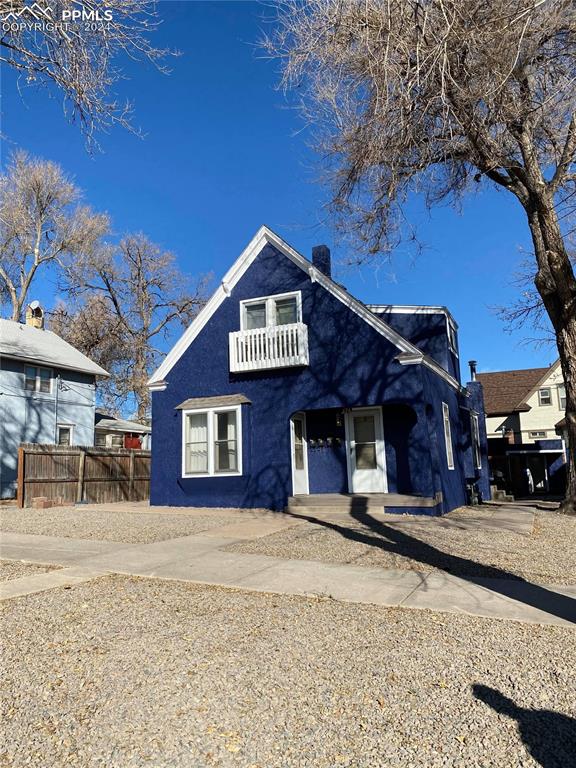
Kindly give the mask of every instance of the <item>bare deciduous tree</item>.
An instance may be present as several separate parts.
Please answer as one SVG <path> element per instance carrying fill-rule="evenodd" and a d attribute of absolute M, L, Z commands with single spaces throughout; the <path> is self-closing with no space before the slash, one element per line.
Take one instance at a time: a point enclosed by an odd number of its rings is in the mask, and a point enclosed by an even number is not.
<path fill-rule="evenodd" d="M 525 212 L 535 254 L 535 286 L 553 327 L 566 386 L 567 420 L 571 456 L 576 458 L 576 277 L 567 252 L 564 227 L 576 195 L 575 153 L 576 149 L 576 6 L 569 0 L 343 0 L 308 0 L 281 3 L 276 31 L 267 42 L 270 53 L 284 60 L 284 86 L 298 89 L 306 119 L 321 129 L 320 146 L 330 163 L 334 207 L 346 232 L 354 234 L 369 255 L 388 250 L 400 235 L 403 207 L 409 193 L 423 194 L 430 205 L 443 200 L 455 201 L 475 183 L 487 182 L 515 196 Z M 565 510 L 576 510 L 576 464 L 571 461 Z"/>
<path fill-rule="evenodd" d="M 79 205 L 80 193 L 76 186 L 68 180 L 59 166 L 53 163 L 31 158 L 19 151 L 14 157 L 5 174 L 0 176 L 0 300 L 11 307 L 11 320 L 19 321 L 32 284 L 38 273 L 51 265 L 58 266 L 68 259 L 77 258 L 91 251 L 109 226 L 107 216 L 93 213 L 90 208 Z"/>
<path fill-rule="evenodd" d="M 55 88 L 64 98 L 64 110 L 71 121 L 78 120 L 89 141 L 94 142 L 94 131 L 118 124 L 131 129 L 131 105 L 117 100 L 111 90 L 122 77 L 118 61 L 122 56 L 150 61 L 163 70 L 162 61 L 170 51 L 154 47 L 148 39 L 159 23 L 155 2 L 147 0 L 109 0 L 105 3 L 88 0 L 78 3 L 73 0 L 40 0 L 34 4 L 36 9 L 33 16 L 25 0 L 0 0 L 0 17 L 4 20 L 0 40 L 0 62 L 9 65 L 21 74 L 27 86 L 34 84 Z M 84 13 L 80 20 L 72 14 Z"/>
<path fill-rule="evenodd" d="M 187 325 L 205 303 L 204 290 L 207 278 L 200 279 L 191 291 L 187 279 L 177 268 L 173 254 L 150 242 L 143 234 L 125 236 L 117 247 L 104 248 L 83 261 L 71 266 L 67 273 L 68 281 L 67 291 L 73 300 L 70 309 L 60 307 L 53 321 L 53 329 L 106 368 L 111 374 L 111 382 L 103 385 L 104 399 L 116 410 L 121 410 L 128 403 L 136 404 L 137 417 L 142 420 L 148 416 L 149 394 L 146 384 L 150 374 L 163 354 L 156 342 L 166 337 L 176 324 Z"/>

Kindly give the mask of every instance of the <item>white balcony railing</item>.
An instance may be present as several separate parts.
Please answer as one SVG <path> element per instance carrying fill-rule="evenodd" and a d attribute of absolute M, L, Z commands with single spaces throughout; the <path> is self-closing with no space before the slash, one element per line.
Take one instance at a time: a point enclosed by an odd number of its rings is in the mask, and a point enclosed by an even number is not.
<path fill-rule="evenodd" d="M 307 327 L 303 322 L 234 332 L 229 334 L 230 372 L 253 371 L 285 367 L 309 365 Z"/>

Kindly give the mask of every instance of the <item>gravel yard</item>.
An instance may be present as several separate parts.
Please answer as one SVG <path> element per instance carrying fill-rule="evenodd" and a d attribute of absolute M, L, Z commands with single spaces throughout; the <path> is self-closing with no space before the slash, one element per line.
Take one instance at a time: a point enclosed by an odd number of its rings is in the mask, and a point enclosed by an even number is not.
<path fill-rule="evenodd" d="M 12 580 L 47 572 L 58 569 L 58 566 L 42 565 L 35 565 L 16 561 L 0 560 L 0 582 Z"/>
<path fill-rule="evenodd" d="M 262 538 L 229 546 L 229 551 L 338 563 L 351 563 L 362 566 L 426 571 L 441 570 L 460 575 L 499 578 L 525 578 L 535 582 L 562 584 L 576 583 L 576 518 L 549 512 L 536 512 L 533 534 L 528 536 L 483 526 L 475 530 L 442 527 L 442 521 L 426 518 L 412 519 L 407 526 L 396 515 L 388 522 L 368 526 L 352 521 L 326 521 L 321 525 L 306 522 L 294 528 Z M 473 508 L 454 512 L 443 519 L 457 521 L 471 515 L 481 519 L 484 514 L 488 523 L 491 512 Z"/>
<path fill-rule="evenodd" d="M 141 544 L 156 542 L 195 534 L 230 523 L 238 522 L 238 516 L 226 515 L 226 510 L 221 510 L 221 516 L 213 515 L 194 515 L 184 512 L 143 512 L 103 506 L 101 507 L 61 507 L 42 510 L 32 509 L 0 509 L 0 530 L 8 532 Z"/>
<path fill-rule="evenodd" d="M 576 693 L 574 685 L 576 650 L 573 630 L 467 617 L 268 595 L 118 576 L 7 601 L 3 606 L 1 765 L 49 768 L 66 765 L 106 768 L 232 766 L 246 768 L 303 767 L 454 766 L 479 767 L 538 766 L 567 768 L 576 753 Z"/>

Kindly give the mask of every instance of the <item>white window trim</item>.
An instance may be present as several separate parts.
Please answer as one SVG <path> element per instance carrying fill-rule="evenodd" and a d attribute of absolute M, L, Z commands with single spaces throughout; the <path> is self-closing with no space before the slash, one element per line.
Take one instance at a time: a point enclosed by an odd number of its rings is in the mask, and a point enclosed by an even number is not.
<path fill-rule="evenodd" d="M 529 438 L 536 439 L 546 439 L 547 435 L 547 430 L 530 430 L 528 434 Z"/>
<path fill-rule="evenodd" d="M 479 424 L 479 417 L 477 413 L 473 412 L 471 414 L 473 447 L 472 445 L 474 464 L 475 469 L 481 470 L 482 468 L 481 446 Z"/>
<path fill-rule="evenodd" d="M 546 407 L 551 406 L 553 401 L 552 396 L 552 391 L 551 387 L 541 387 L 538 391 L 538 402 L 539 406 Z M 546 390 L 549 394 L 549 402 L 542 403 L 541 393 Z"/>
<path fill-rule="evenodd" d="M 60 446 L 59 437 L 59 431 L 61 428 L 70 429 L 70 439 L 69 446 L 71 446 L 75 443 L 73 442 L 74 438 L 74 429 L 75 425 L 66 423 L 57 423 L 56 428 L 56 444 Z"/>
<path fill-rule="evenodd" d="M 230 406 L 207 408 L 187 409 L 182 411 L 182 440 L 181 444 L 182 456 L 182 461 L 181 466 L 183 478 L 214 478 L 234 476 L 237 477 L 242 475 L 242 428 L 241 405 Z M 237 460 L 238 470 L 231 472 L 214 472 L 214 441 L 213 437 L 214 429 L 214 413 L 235 412 L 236 416 L 237 436 L 236 434 L 237 450 Z M 207 423 L 208 467 L 207 473 L 186 473 L 186 454 L 185 450 L 186 430 L 186 419 L 188 415 L 195 413 L 204 413 L 208 414 Z"/>
<path fill-rule="evenodd" d="M 302 295 L 301 291 L 296 291 L 279 294 L 277 294 L 243 300 L 240 303 L 240 330 L 246 330 L 246 307 L 253 304 L 266 303 L 266 327 L 276 327 L 275 323 L 270 321 L 276 316 L 273 310 L 274 303 L 278 300 L 295 297 L 297 301 L 297 318 L 296 322 L 302 322 Z"/>
<path fill-rule="evenodd" d="M 558 396 L 559 408 L 561 411 L 565 411 L 566 407 L 566 389 L 565 384 L 559 384 L 557 387 Z M 563 406 L 562 404 L 562 400 L 561 389 L 564 389 L 564 398 L 565 402 Z"/>
<path fill-rule="evenodd" d="M 454 354 L 458 358 L 459 356 L 457 344 L 457 329 L 455 323 L 448 317 L 446 317 L 447 327 L 447 335 L 449 348 Z M 453 335 L 452 338 L 451 331 Z"/>
<path fill-rule="evenodd" d="M 451 432 L 450 413 L 448 403 L 442 402 L 443 427 L 444 433 L 447 464 L 449 470 L 455 470 L 454 455 L 454 449 Z"/>
<path fill-rule="evenodd" d="M 41 366 L 25 363 L 24 368 L 24 390 L 30 394 L 35 394 L 50 395 L 53 391 L 53 369 L 45 366 Z M 48 392 L 42 392 L 40 389 L 40 372 L 41 370 L 49 372 L 50 376 L 49 380 L 50 382 L 50 388 Z M 34 368 L 36 372 L 35 377 L 35 390 L 26 390 L 26 382 L 27 378 L 26 373 L 26 368 Z"/>

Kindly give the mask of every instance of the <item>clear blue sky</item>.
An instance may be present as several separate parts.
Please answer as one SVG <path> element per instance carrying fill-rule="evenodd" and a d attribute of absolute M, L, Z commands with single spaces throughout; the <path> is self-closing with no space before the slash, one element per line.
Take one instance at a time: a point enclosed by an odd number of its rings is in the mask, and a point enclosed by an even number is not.
<path fill-rule="evenodd" d="M 159 3 L 163 24 L 155 43 L 179 49 L 183 55 L 171 61 L 172 73 L 165 77 L 149 65 L 130 65 L 120 92 L 135 100 L 135 121 L 147 135 L 143 141 L 118 128 L 100 138 L 104 153 L 88 156 L 78 128 L 65 123 L 58 98 L 48 99 L 45 91 L 24 88 L 22 101 L 12 72 L 3 72 L 2 101 L 3 163 L 15 147 L 60 163 L 84 191 L 86 200 L 93 208 L 109 212 L 116 232 L 141 231 L 177 254 L 181 269 L 193 275 L 209 272 L 220 278 L 263 222 L 308 257 L 313 245 L 324 242 L 332 247 L 333 260 L 344 262 L 347 255 L 334 247 L 336 239 L 322 208 L 327 193 L 317 182 L 318 160 L 309 146 L 299 118 L 276 88 L 279 65 L 264 58 L 257 45 L 269 8 L 253 2 L 167 2 Z M 508 336 L 491 308 L 511 302 L 517 291 L 511 278 L 522 257 L 520 250 L 531 247 L 522 213 L 506 193 L 484 189 L 467 201 L 460 213 L 441 207 L 430 216 L 415 204 L 409 212 L 427 249 L 415 261 L 400 252 L 377 268 L 351 269 L 336 265 L 336 277 L 362 301 L 377 303 L 448 305 L 460 325 L 461 361 L 476 357 L 481 371 L 546 365 L 556 357 L 554 347 L 537 348 L 521 343 L 531 329 Z M 35 286 L 31 295 L 53 305 L 55 287 L 47 281 Z"/>

